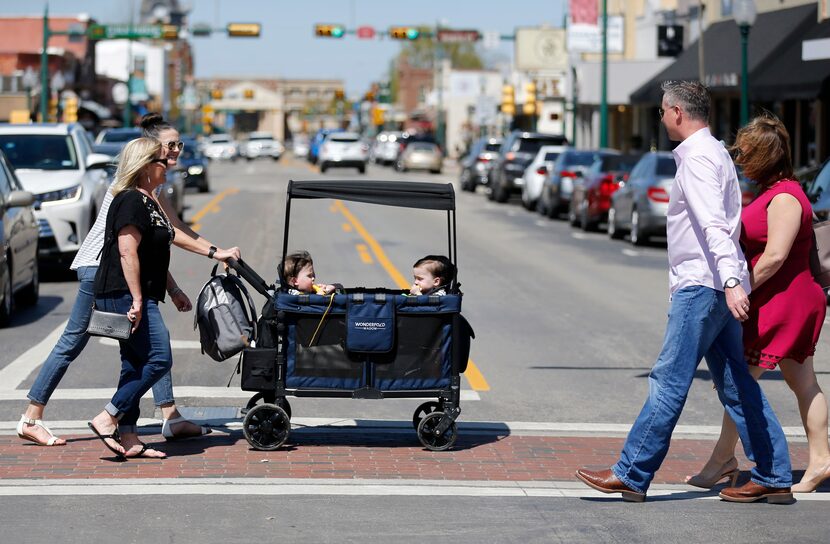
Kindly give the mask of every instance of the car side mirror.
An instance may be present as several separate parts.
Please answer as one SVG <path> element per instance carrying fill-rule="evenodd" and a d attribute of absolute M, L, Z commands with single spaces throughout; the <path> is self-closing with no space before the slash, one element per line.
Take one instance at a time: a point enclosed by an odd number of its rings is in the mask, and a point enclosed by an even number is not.
<path fill-rule="evenodd" d="M 24 207 L 33 205 L 35 201 L 33 193 L 26 191 L 21 191 L 11 191 L 6 198 L 4 206 L 8 209 L 18 207 Z"/>
<path fill-rule="evenodd" d="M 86 163 L 86 167 L 88 170 L 95 169 L 104 169 L 115 161 L 110 155 L 99 153 L 92 153 L 87 156 Z"/>

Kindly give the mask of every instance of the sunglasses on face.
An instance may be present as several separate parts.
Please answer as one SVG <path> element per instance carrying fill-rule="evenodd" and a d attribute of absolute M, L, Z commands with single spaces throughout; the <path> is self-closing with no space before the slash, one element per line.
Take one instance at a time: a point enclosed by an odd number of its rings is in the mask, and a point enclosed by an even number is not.
<path fill-rule="evenodd" d="M 162 146 L 166 148 L 170 151 L 181 151 L 184 146 L 184 142 L 180 141 L 170 141 L 168 142 L 162 142 Z"/>
<path fill-rule="evenodd" d="M 659 119 L 662 120 L 665 114 L 668 110 L 664 110 L 663 108 L 660 108 L 658 109 Z M 671 107 L 667 109 L 673 109 L 679 107 L 677 106 L 671 106 Z"/>

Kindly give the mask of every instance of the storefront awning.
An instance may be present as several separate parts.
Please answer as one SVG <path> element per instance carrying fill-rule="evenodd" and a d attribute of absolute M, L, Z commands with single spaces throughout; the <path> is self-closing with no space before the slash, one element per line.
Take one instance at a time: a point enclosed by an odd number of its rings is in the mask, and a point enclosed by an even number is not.
<path fill-rule="evenodd" d="M 816 4 L 809 4 L 786 9 L 760 13 L 750 32 L 748 46 L 748 67 L 750 87 L 756 74 L 766 71 L 768 65 L 795 41 L 800 42 L 803 35 L 817 21 Z M 713 24 L 703 33 L 705 82 L 712 92 L 738 91 L 740 83 L 741 62 L 740 31 L 734 20 L 730 19 Z M 698 42 L 694 42 L 667 68 L 631 94 L 630 103 L 644 103 L 659 104 L 662 98 L 661 83 L 671 80 L 697 80 L 699 76 Z"/>
<path fill-rule="evenodd" d="M 816 24 L 801 36 L 795 36 L 783 52 L 777 55 L 750 80 L 750 98 L 755 101 L 798 100 L 802 99 L 811 100 L 830 92 L 830 58 L 811 60 L 802 60 L 803 42 L 830 38 L 830 19 Z"/>

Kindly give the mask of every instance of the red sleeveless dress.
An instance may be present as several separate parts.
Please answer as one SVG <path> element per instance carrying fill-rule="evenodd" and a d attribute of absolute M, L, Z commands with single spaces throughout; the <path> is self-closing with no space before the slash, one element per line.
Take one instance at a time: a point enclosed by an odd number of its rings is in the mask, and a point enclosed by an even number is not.
<path fill-rule="evenodd" d="M 743 209 L 741 241 L 750 270 L 754 267 L 764 251 L 768 237 L 767 208 L 774 196 L 786 192 L 798 199 L 802 208 L 801 226 L 787 258 L 779 270 L 770 278 L 750 294 L 750 304 L 749 319 L 743 323 L 743 339 L 746 357 L 749 364 L 773 370 L 783 358 L 793 359 L 800 363 L 814 354 L 826 313 L 826 299 L 823 289 L 814 281 L 809 264 L 809 253 L 813 244 L 812 229 L 812 207 L 800 184 L 793 180 L 781 180 L 763 192 L 751 203 Z"/>

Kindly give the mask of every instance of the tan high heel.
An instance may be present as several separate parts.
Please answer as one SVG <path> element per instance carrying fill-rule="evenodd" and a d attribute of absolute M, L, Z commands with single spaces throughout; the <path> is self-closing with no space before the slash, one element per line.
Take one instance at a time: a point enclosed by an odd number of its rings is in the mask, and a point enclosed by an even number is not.
<path fill-rule="evenodd" d="M 720 474 L 711 479 L 705 479 L 698 474 L 686 478 L 685 483 L 697 487 L 705 489 L 711 489 L 726 478 L 729 478 L 729 487 L 735 487 L 737 479 L 740 473 L 739 469 L 737 467 L 733 468 L 722 468 Z M 734 460 L 735 465 L 737 465 L 737 460 L 733 458 L 733 459 L 726 463 L 724 467 L 732 465 Z"/>
<path fill-rule="evenodd" d="M 818 487 L 826 480 L 830 478 L 830 465 L 826 465 L 821 473 L 822 475 L 820 478 L 811 480 L 806 482 L 804 480 L 792 486 L 791 490 L 795 493 L 810 493 L 815 492 Z"/>

